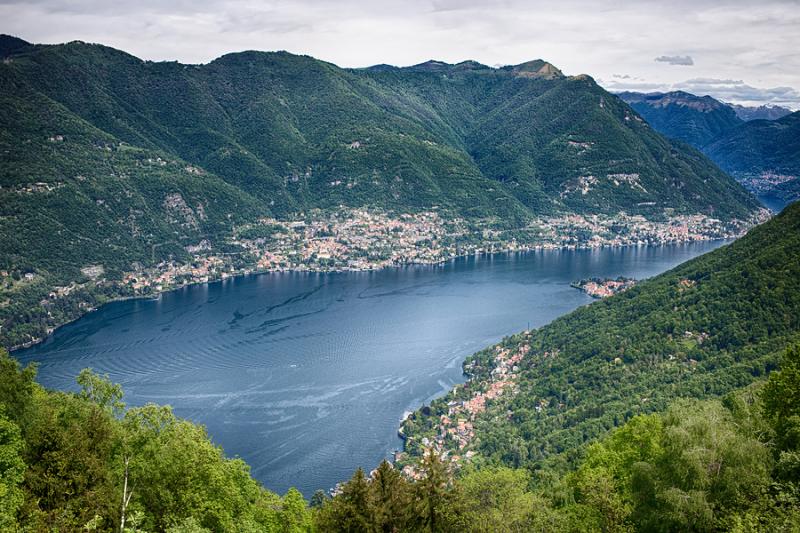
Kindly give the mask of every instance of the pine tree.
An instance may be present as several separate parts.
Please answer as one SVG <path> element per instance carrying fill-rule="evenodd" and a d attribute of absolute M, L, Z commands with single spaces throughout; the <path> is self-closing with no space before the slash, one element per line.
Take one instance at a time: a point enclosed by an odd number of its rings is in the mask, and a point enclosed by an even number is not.
<path fill-rule="evenodd" d="M 422 467 L 425 474 L 423 478 L 415 484 L 416 498 L 415 496 L 417 528 L 434 533 L 448 530 L 453 520 L 454 506 L 455 499 L 453 494 L 452 481 L 448 467 L 436 451 L 428 450 L 423 458 Z"/>
<path fill-rule="evenodd" d="M 374 521 L 376 530 L 387 533 L 404 530 L 408 518 L 407 513 L 409 503 L 409 487 L 407 482 L 389 461 L 383 460 L 377 469 L 370 484 Z"/>

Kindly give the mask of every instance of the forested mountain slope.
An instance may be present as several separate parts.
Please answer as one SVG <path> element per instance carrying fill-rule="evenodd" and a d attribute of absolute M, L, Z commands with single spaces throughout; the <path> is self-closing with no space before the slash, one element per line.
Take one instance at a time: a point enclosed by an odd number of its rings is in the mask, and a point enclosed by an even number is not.
<path fill-rule="evenodd" d="M 454 65 L 433 61 L 406 68 L 384 66 L 349 70 L 305 56 L 251 51 L 226 55 L 204 65 L 144 61 L 110 47 L 74 41 L 63 45 L 34 45 L 13 37 L 0 36 L 0 153 L 0 342 L 9 347 L 36 341 L 53 328 L 112 298 L 172 287 L 174 279 L 204 280 L 277 264 L 286 269 L 317 253 L 301 249 L 306 240 L 275 259 L 276 220 L 313 222 L 338 210 L 369 209 L 390 221 L 412 214 L 420 245 L 407 241 L 399 255 L 403 258 L 434 241 L 458 253 L 451 235 L 475 248 L 504 231 L 504 242 L 541 236 L 540 219 L 582 214 L 605 216 L 604 228 L 575 230 L 586 238 L 597 232 L 624 235 L 640 222 L 626 217 L 640 214 L 658 223 L 665 235 L 673 224 L 708 237 L 737 233 L 758 208 L 753 198 L 699 152 L 656 134 L 630 107 L 585 76 L 566 76 L 542 59 L 497 69 L 468 61 Z M 384 257 L 387 239 L 378 239 L 384 250 L 359 250 L 337 260 L 344 265 L 354 257 Z M 441 245 L 429 255 L 441 258 Z M 445 239 L 430 238 L 439 229 Z"/>
<path fill-rule="evenodd" d="M 311 207 L 372 204 L 387 208 L 427 208 L 436 205 L 467 216 L 499 216 L 505 219 L 561 210 L 652 212 L 639 204 L 650 202 L 684 212 L 714 212 L 721 217 L 744 216 L 754 204 L 729 179 L 695 151 L 672 144 L 645 125 L 631 109 L 585 76 L 567 77 L 541 60 L 498 70 L 470 62 L 454 65 L 432 62 L 415 67 L 346 70 L 312 58 L 284 53 L 246 52 L 226 55 L 204 66 L 146 62 L 108 47 L 75 42 L 63 45 L 23 47 L 6 59 L 0 69 L 5 97 L 23 99 L 47 97 L 65 111 L 119 141 L 143 149 L 164 152 L 198 166 L 261 201 L 264 209 L 280 215 Z M 13 141 L 6 149 L 14 154 L 27 152 L 26 139 L 12 122 L 2 127 Z M 569 181 L 594 175 L 599 183 L 585 194 L 569 192 Z M 606 175 L 636 175 L 636 185 L 614 186 Z M 23 183 L 31 177 L 13 171 L 4 176 L 4 185 Z M 52 124 L 37 124 L 44 134 L 61 135 Z M 26 111 L 25 117 L 36 121 L 36 115 Z"/>
<path fill-rule="evenodd" d="M 626 92 L 620 93 L 619 97 L 629 104 L 659 132 L 671 138 L 679 139 L 696 147 L 701 148 L 722 134 L 744 123 L 732 107 L 709 96 L 698 96 L 682 91 L 674 91 L 665 93 L 646 93 Z"/>
<path fill-rule="evenodd" d="M 767 171 L 776 173 L 800 176 L 800 111 L 773 121 L 767 120 L 756 120 L 745 123 L 721 136 L 704 148 L 705 152 L 716 161 L 726 171 L 738 173 L 755 173 Z"/>
<path fill-rule="evenodd" d="M 745 237 L 608 299 L 589 305 L 534 331 L 521 333 L 475 355 L 464 364 L 471 380 L 413 416 L 404 424 L 408 451 L 419 454 L 426 441 L 445 450 L 477 451 L 486 461 L 535 468 L 550 467 L 579 456 L 585 443 L 638 414 L 662 410 L 677 397 L 706 398 L 720 396 L 762 377 L 777 364 L 777 354 L 800 335 L 800 262 L 796 261 L 800 242 L 800 203 L 795 203 L 774 219 L 750 231 Z M 472 428 L 457 425 L 467 420 Z"/>
<path fill-rule="evenodd" d="M 687 142 L 702 151 L 724 170 L 730 173 L 748 189 L 757 194 L 770 194 L 791 201 L 800 197 L 800 112 L 793 113 L 786 108 L 745 108 L 722 103 L 708 96 L 698 96 L 680 91 L 666 93 L 643 93 L 626 92 L 618 94 L 647 120 L 656 130 L 669 137 Z"/>

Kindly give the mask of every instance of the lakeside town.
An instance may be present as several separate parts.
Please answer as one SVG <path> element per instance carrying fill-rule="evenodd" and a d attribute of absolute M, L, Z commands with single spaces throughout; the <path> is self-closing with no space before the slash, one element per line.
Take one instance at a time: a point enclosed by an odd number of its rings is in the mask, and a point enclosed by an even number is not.
<path fill-rule="evenodd" d="M 634 286 L 638 280 L 621 276 L 615 279 L 605 278 L 597 278 L 583 279 L 579 281 L 571 283 L 572 287 L 580 290 L 592 297 L 600 299 L 609 297 L 624 291 Z"/>
<path fill-rule="evenodd" d="M 518 228 L 512 229 L 498 226 L 496 221 L 468 221 L 433 210 L 414 213 L 393 214 L 377 210 L 340 208 L 325 212 L 317 210 L 286 220 L 267 218 L 235 228 L 232 234 L 213 243 L 208 237 L 184 246 L 185 255 L 149 266 L 138 265 L 135 269 L 115 275 L 102 264 L 84 264 L 80 270 L 85 279 L 53 287 L 39 272 L 0 272 L 0 286 L 5 294 L 38 294 L 42 318 L 27 327 L 24 334 L 15 333 L 13 341 L 7 343 L 12 349 L 28 346 L 40 341 L 60 326 L 111 300 L 135 297 L 154 297 L 165 291 L 196 283 L 206 283 L 241 275 L 272 272 L 326 272 L 367 271 L 406 265 L 439 265 L 462 256 L 509 252 L 521 252 L 554 249 L 585 249 L 637 245 L 654 245 L 734 238 L 771 216 L 764 208 L 748 220 L 726 222 L 704 215 L 675 215 L 666 210 L 657 220 L 624 213 L 613 215 L 566 215 L 537 218 Z M 13 328 L 14 323 L 6 323 L 0 333 L 4 334 Z"/>
<path fill-rule="evenodd" d="M 679 243 L 738 237 L 754 224 L 761 222 L 770 216 L 764 209 L 753 220 L 728 223 L 703 215 L 682 215 L 666 216 L 661 220 L 649 220 L 640 215 L 570 215 L 537 219 L 516 230 L 496 229 L 487 224 L 483 225 L 447 218 L 434 211 L 392 216 L 384 212 L 361 209 L 341 209 L 331 213 L 315 213 L 311 216 L 290 220 L 267 218 L 238 229 L 227 244 L 239 252 L 217 253 L 212 243 L 206 240 L 186 248 L 193 260 L 185 262 L 172 261 L 126 273 L 122 282 L 137 294 L 153 294 L 187 284 L 207 282 L 242 274 L 291 271 L 333 272 L 374 270 L 403 265 L 437 265 L 464 255 L 566 248 L 572 249 Z"/>
<path fill-rule="evenodd" d="M 487 408 L 487 403 L 506 395 L 516 394 L 519 390 L 517 383 L 522 359 L 531 353 L 530 345 L 527 341 L 531 331 L 522 332 L 522 342 L 511 348 L 498 344 L 491 349 L 490 357 L 485 361 L 478 357 L 471 358 L 464 365 L 464 372 L 468 377 L 466 384 L 455 386 L 442 401 L 446 404 L 435 413 L 431 412 L 431 407 L 423 407 L 422 412 L 433 419 L 433 425 L 415 443 L 414 430 L 408 426 L 414 423 L 415 413 L 403 420 L 399 433 L 404 440 L 406 450 L 418 447 L 425 453 L 435 453 L 456 467 L 471 460 L 478 453 L 470 447 L 475 438 L 475 421 Z M 405 477 L 415 480 L 421 479 L 424 474 L 420 469 L 419 463 L 405 450 L 396 453 L 394 458 Z M 558 353 L 547 352 L 542 357 L 557 357 Z M 536 408 L 539 412 L 545 406 L 537 404 Z"/>

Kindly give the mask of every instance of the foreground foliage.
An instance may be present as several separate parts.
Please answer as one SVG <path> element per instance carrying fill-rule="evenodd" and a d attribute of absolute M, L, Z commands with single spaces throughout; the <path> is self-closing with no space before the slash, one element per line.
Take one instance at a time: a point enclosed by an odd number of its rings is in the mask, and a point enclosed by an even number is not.
<path fill-rule="evenodd" d="M 19 528 L 32 531 L 119 530 L 124 515 L 125 531 L 308 531 L 311 517 L 301 493 L 291 489 L 283 498 L 266 490 L 250 477 L 249 468 L 242 460 L 225 458 L 221 449 L 210 441 L 203 427 L 176 418 L 169 407 L 150 405 L 123 410 L 120 387 L 86 370 L 78 377 L 81 393 L 49 392 L 34 382 L 35 368 L 22 369 L 7 353 L 0 351 L 0 530 Z"/>
<path fill-rule="evenodd" d="M 542 482 L 528 470 L 489 466 L 455 471 L 434 452 L 424 455 L 420 478 L 412 483 L 385 461 L 367 477 L 360 468 L 332 499 L 318 491 L 309 508 L 300 493 L 291 488 L 283 498 L 266 490 L 250 477 L 247 465 L 239 459 L 227 459 L 200 426 L 175 418 L 169 408 L 153 405 L 124 410 L 120 387 L 86 370 L 80 374 L 81 393 L 49 392 L 36 385 L 33 367 L 22 369 L 7 353 L 0 353 L 0 530 L 59 531 L 77 530 L 202 532 L 207 531 L 301 532 L 306 531 L 381 532 L 404 531 L 454 532 L 571 531 L 796 531 L 800 524 L 800 352 L 800 344 L 785 351 L 780 371 L 773 372 L 766 383 L 731 393 L 721 400 L 679 400 L 663 414 L 639 415 L 588 448 L 584 459 L 573 465 L 565 475 Z"/>
<path fill-rule="evenodd" d="M 785 351 L 781 371 L 773 373 L 765 386 L 754 386 L 727 395 L 721 400 L 679 400 L 663 414 L 638 415 L 588 448 L 586 456 L 565 475 L 544 482 L 533 477 L 528 470 L 499 467 L 469 468 L 454 478 L 435 454 L 425 455 L 422 480 L 413 483 L 402 479 L 384 462 L 368 482 L 360 470 L 333 500 L 324 503 L 315 518 L 322 531 L 463 531 L 486 532 L 519 531 L 700 531 L 797 531 L 800 526 L 800 438 L 800 345 Z M 392 477 L 390 497 L 383 497 L 387 475 Z"/>

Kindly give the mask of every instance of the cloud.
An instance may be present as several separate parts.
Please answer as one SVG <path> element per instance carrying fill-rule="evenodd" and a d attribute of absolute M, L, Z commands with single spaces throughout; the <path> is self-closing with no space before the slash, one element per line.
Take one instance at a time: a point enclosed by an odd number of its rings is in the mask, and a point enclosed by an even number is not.
<path fill-rule="evenodd" d="M 695 78 L 673 85 L 677 88 L 695 94 L 703 95 L 707 94 L 724 101 L 737 103 L 744 102 L 751 104 L 763 104 L 768 103 L 789 106 L 795 106 L 800 99 L 800 91 L 792 87 L 782 86 L 767 88 L 754 87 L 741 80 L 706 78 Z"/>
<path fill-rule="evenodd" d="M 655 83 L 617 75 L 609 80 L 598 79 L 599 83 L 607 89 L 613 92 L 631 91 L 636 92 L 666 92 L 680 90 L 700 96 L 710 96 L 720 101 L 755 106 L 768 104 L 779 105 L 797 110 L 800 99 L 800 91 L 792 87 L 786 86 L 780 86 L 768 88 L 756 87 L 746 83 L 742 80 L 709 78 L 700 77 L 672 83 Z"/>
<path fill-rule="evenodd" d="M 799 0 L 641 0 L 632 3 L 613 0 L 402 0 L 173 0 L 137 0 L 0 0 L 1 31 L 38 43 L 59 43 L 75 40 L 102 43 L 148 60 L 176 60 L 186 63 L 206 63 L 223 54 L 243 50 L 282 50 L 309 55 L 346 67 L 362 67 L 376 64 L 411 65 L 435 58 L 452 63 L 470 59 L 489 65 L 515 64 L 537 58 L 546 59 L 568 74 L 586 74 L 615 83 L 646 83 L 664 90 L 685 81 L 689 64 L 696 76 L 746 82 L 709 88 L 735 97 L 791 99 L 794 87 L 800 88 L 800 55 L 798 51 Z M 671 65 L 682 65 L 687 68 L 664 68 Z M 800 108 L 800 97 L 791 106 Z"/>
<path fill-rule="evenodd" d="M 661 55 L 663 56 L 656 57 L 653 61 L 667 63 L 671 65 L 690 66 L 695 65 L 692 57 L 688 55 L 682 56 L 674 55 L 676 56 L 671 56 Z"/>

